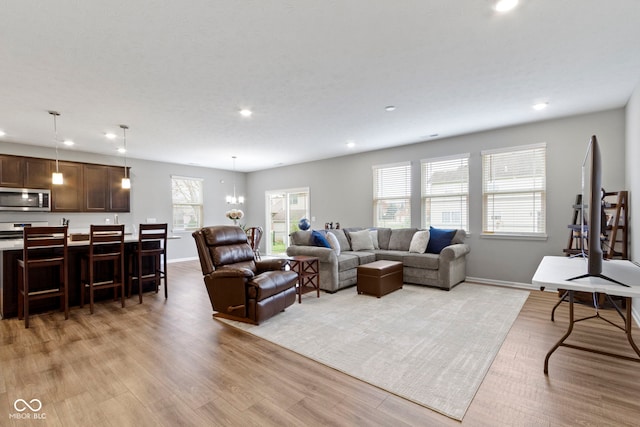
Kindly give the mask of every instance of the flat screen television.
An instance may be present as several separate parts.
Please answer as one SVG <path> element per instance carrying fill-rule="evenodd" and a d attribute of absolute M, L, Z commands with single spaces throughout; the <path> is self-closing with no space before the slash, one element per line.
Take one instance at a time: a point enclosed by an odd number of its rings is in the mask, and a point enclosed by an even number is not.
<path fill-rule="evenodd" d="M 567 280 L 574 280 L 589 277 L 598 277 L 623 286 L 628 286 L 614 279 L 608 277 L 602 274 L 603 267 L 603 253 L 601 245 L 602 219 L 602 166 L 601 155 L 597 138 L 594 134 L 590 141 L 584 163 L 586 163 L 590 155 L 590 174 L 588 206 L 589 211 L 587 225 L 588 223 L 587 239 L 588 237 L 587 273 Z M 581 208 L 584 212 L 584 201 Z"/>

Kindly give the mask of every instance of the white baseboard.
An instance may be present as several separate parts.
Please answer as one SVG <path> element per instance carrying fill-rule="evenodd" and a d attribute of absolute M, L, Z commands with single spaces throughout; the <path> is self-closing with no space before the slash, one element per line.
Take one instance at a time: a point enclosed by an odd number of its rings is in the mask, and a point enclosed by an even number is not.
<path fill-rule="evenodd" d="M 167 259 L 167 264 L 175 263 L 179 262 L 188 261 L 198 260 L 200 258 L 196 257 L 189 257 L 185 258 Z"/>
<path fill-rule="evenodd" d="M 490 279 L 471 277 L 467 276 L 465 281 L 474 283 L 492 285 L 513 288 L 531 290 L 540 290 L 539 287 L 529 283 L 525 283 L 505 281 Z M 632 317 L 635 321 L 636 325 L 640 327 L 640 314 L 637 310 L 632 310 Z"/>
<path fill-rule="evenodd" d="M 536 286 L 530 283 L 525 283 L 509 281 L 504 281 L 491 279 L 472 277 L 467 276 L 465 280 L 467 282 L 471 282 L 481 284 L 493 285 L 514 288 L 530 290 L 541 290 Z"/>

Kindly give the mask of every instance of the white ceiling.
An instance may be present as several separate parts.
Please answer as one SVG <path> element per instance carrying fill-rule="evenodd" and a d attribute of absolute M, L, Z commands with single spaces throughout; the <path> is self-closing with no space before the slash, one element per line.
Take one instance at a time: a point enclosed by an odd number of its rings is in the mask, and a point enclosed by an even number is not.
<path fill-rule="evenodd" d="M 239 171 L 251 171 L 540 120 L 624 106 L 640 79 L 640 0 L 521 0 L 518 8 L 508 14 L 497 15 L 490 0 L 308 0 L 70 1 L 17 0 L 4 2 L 0 11 L 0 129 L 7 133 L 2 140 L 53 147 L 53 121 L 47 110 L 59 110 L 59 136 L 75 140 L 74 150 L 115 155 L 115 149 L 122 144 L 120 123 L 129 124 L 127 139 L 130 157 L 230 169 L 235 154 Z M 534 111 L 530 106 L 537 101 L 550 102 L 546 111 Z M 249 119 L 238 116 L 238 109 L 247 107 L 255 112 Z M 103 138 L 108 130 L 120 135 L 114 142 Z M 394 112 L 385 112 L 386 105 L 398 106 Z M 347 139 L 355 141 L 355 148 L 346 148 Z"/>

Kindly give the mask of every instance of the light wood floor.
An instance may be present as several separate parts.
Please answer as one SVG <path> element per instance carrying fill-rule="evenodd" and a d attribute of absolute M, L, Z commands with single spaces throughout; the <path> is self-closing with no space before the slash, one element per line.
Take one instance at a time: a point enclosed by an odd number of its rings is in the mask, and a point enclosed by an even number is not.
<path fill-rule="evenodd" d="M 64 322 L 62 313 L 35 315 L 28 331 L 18 319 L 0 320 L 0 426 L 31 426 L 271 426 L 359 425 L 368 426 L 446 426 L 460 423 L 212 319 L 211 309 L 197 261 L 169 265 L 169 299 L 165 301 L 163 294 L 146 293 L 142 306 L 132 297 L 124 310 L 111 301 L 98 304 L 94 315 L 88 315 L 88 307 L 72 309 L 70 319 Z M 560 309 L 553 324 L 548 317 L 556 298 L 555 294 L 534 291 L 528 299 L 461 424 L 472 426 L 587 426 L 640 425 L 640 364 L 561 347 L 551 358 L 549 377 L 542 374 L 545 353 L 566 330 L 567 306 Z M 574 340 L 633 355 L 623 333 L 601 321 L 578 324 Z M 14 401 L 35 399 L 41 400 L 43 420 L 15 419 Z M 579 306 L 579 312 L 589 314 L 593 310 Z"/>

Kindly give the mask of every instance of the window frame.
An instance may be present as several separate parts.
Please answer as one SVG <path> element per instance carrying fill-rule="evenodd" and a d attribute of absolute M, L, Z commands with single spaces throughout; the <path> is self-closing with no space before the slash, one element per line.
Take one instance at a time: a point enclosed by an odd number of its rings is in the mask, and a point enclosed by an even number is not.
<path fill-rule="evenodd" d="M 446 225 L 443 220 L 441 225 L 436 223 L 435 227 L 440 228 L 451 228 L 462 229 L 469 234 L 469 173 L 470 153 L 463 153 L 454 155 L 434 158 L 422 159 L 420 162 L 421 186 L 421 219 L 422 227 L 426 229 L 433 225 L 433 220 L 429 222 L 426 208 L 427 200 L 448 199 L 460 197 L 460 204 L 465 206 L 460 208 L 460 221 L 456 224 Z M 467 186 L 463 191 L 462 187 L 458 192 L 443 194 L 439 194 L 427 191 L 428 187 L 429 189 L 427 171 L 431 164 L 431 168 L 440 168 L 450 163 L 454 167 L 456 162 L 460 162 L 461 167 L 464 163 L 466 176 L 466 181 L 460 181 L 460 185 Z M 449 213 L 459 213 L 456 211 L 449 211 Z"/>
<path fill-rule="evenodd" d="M 180 231 L 187 232 L 196 230 L 202 227 L 204 211 L 204 178 L 182 176 L 178 175 L 171 175 L 171 186 L 172 208 L 172 231 Z M 200 188 L 199 201 L 183 202 L 176 202 L 174 195 L 174 182 L 177 180 L 199 182 Z M 181 227 L 177 225 L 176 218 L 176 208 L 180 208 L 183 207 L 195 208 L 197 212 L 196 217 L 196 226 L 185 226 Z"/>
<path fill-rule="evenodd" d="M 374 165 L 372 167 L 373 203 L 373 227 L 406 228 L 411 227 L 411 203 L 412 181 L 412 166 L 410 161 L 407 161 L 390 164 Z M 408 212 L 406 216 L 407 220 L 403 222 L 394 224 L 390 224 L 386 222 L 380 222 L 378 213 L 383 203 L 390 203 L 392 206 L 398 202 L 403 203 L 403 211 Z M 388 187 L 387 191 L 381 187 L 384 183 L 381 175 L 379 174 L 386 170 L 397 169 L 402 168 L 398 177 L 399 180 L 404 180 L 404 185 L 397 187 Z M 387 195 L 381 194 L 381 191 L 388 194 Z"/>
<path fill-rule="evenodd" d="M 491 150 L 485 150 L 481 152 L 482 182 L 482 237 L 491 237 L 542 240 L 547 239 L 547 203 L 546 199 L 547 193 L 547 143 L 541 143 L 508 147 Z M 530 194 L 533 207 L 530 223 L 523 222 L 521 227 L 530 227 L 532 231 L 512 231 L 496 230 L 495 217 L 496 196 L 522 197 Z M 541 162 L 532 168 L 532 174 L 519 176 L 522 181 L 531 180 L 531 186 L 518 188 L 512 176 L 510 185 L 511 189 L 504 189 L 509 187 L 508 180 L 504 180 L 506 187 L 501 189 L 496 186 L 497 179 L 495 179 L 493 166 L 489 166 L 489 162 L 495 162 L 495 156 L 514 155 L 514 161 L 518 161 L 515 157 L 529 151 L 530 158 Z M 518 204 L 522 202 L 513 202 L 512 206 L 516 212 Z M 541 212 L 536 216 L 537 204 Z M 490 210 L 494 219 L 490 221 L 489 217 Z M 515 162 L 514 167 L 519 164 Z M 494 186 L 494 190 L 489 189 Z M 491 170 L 487 171 L 488 166 Z"/>

